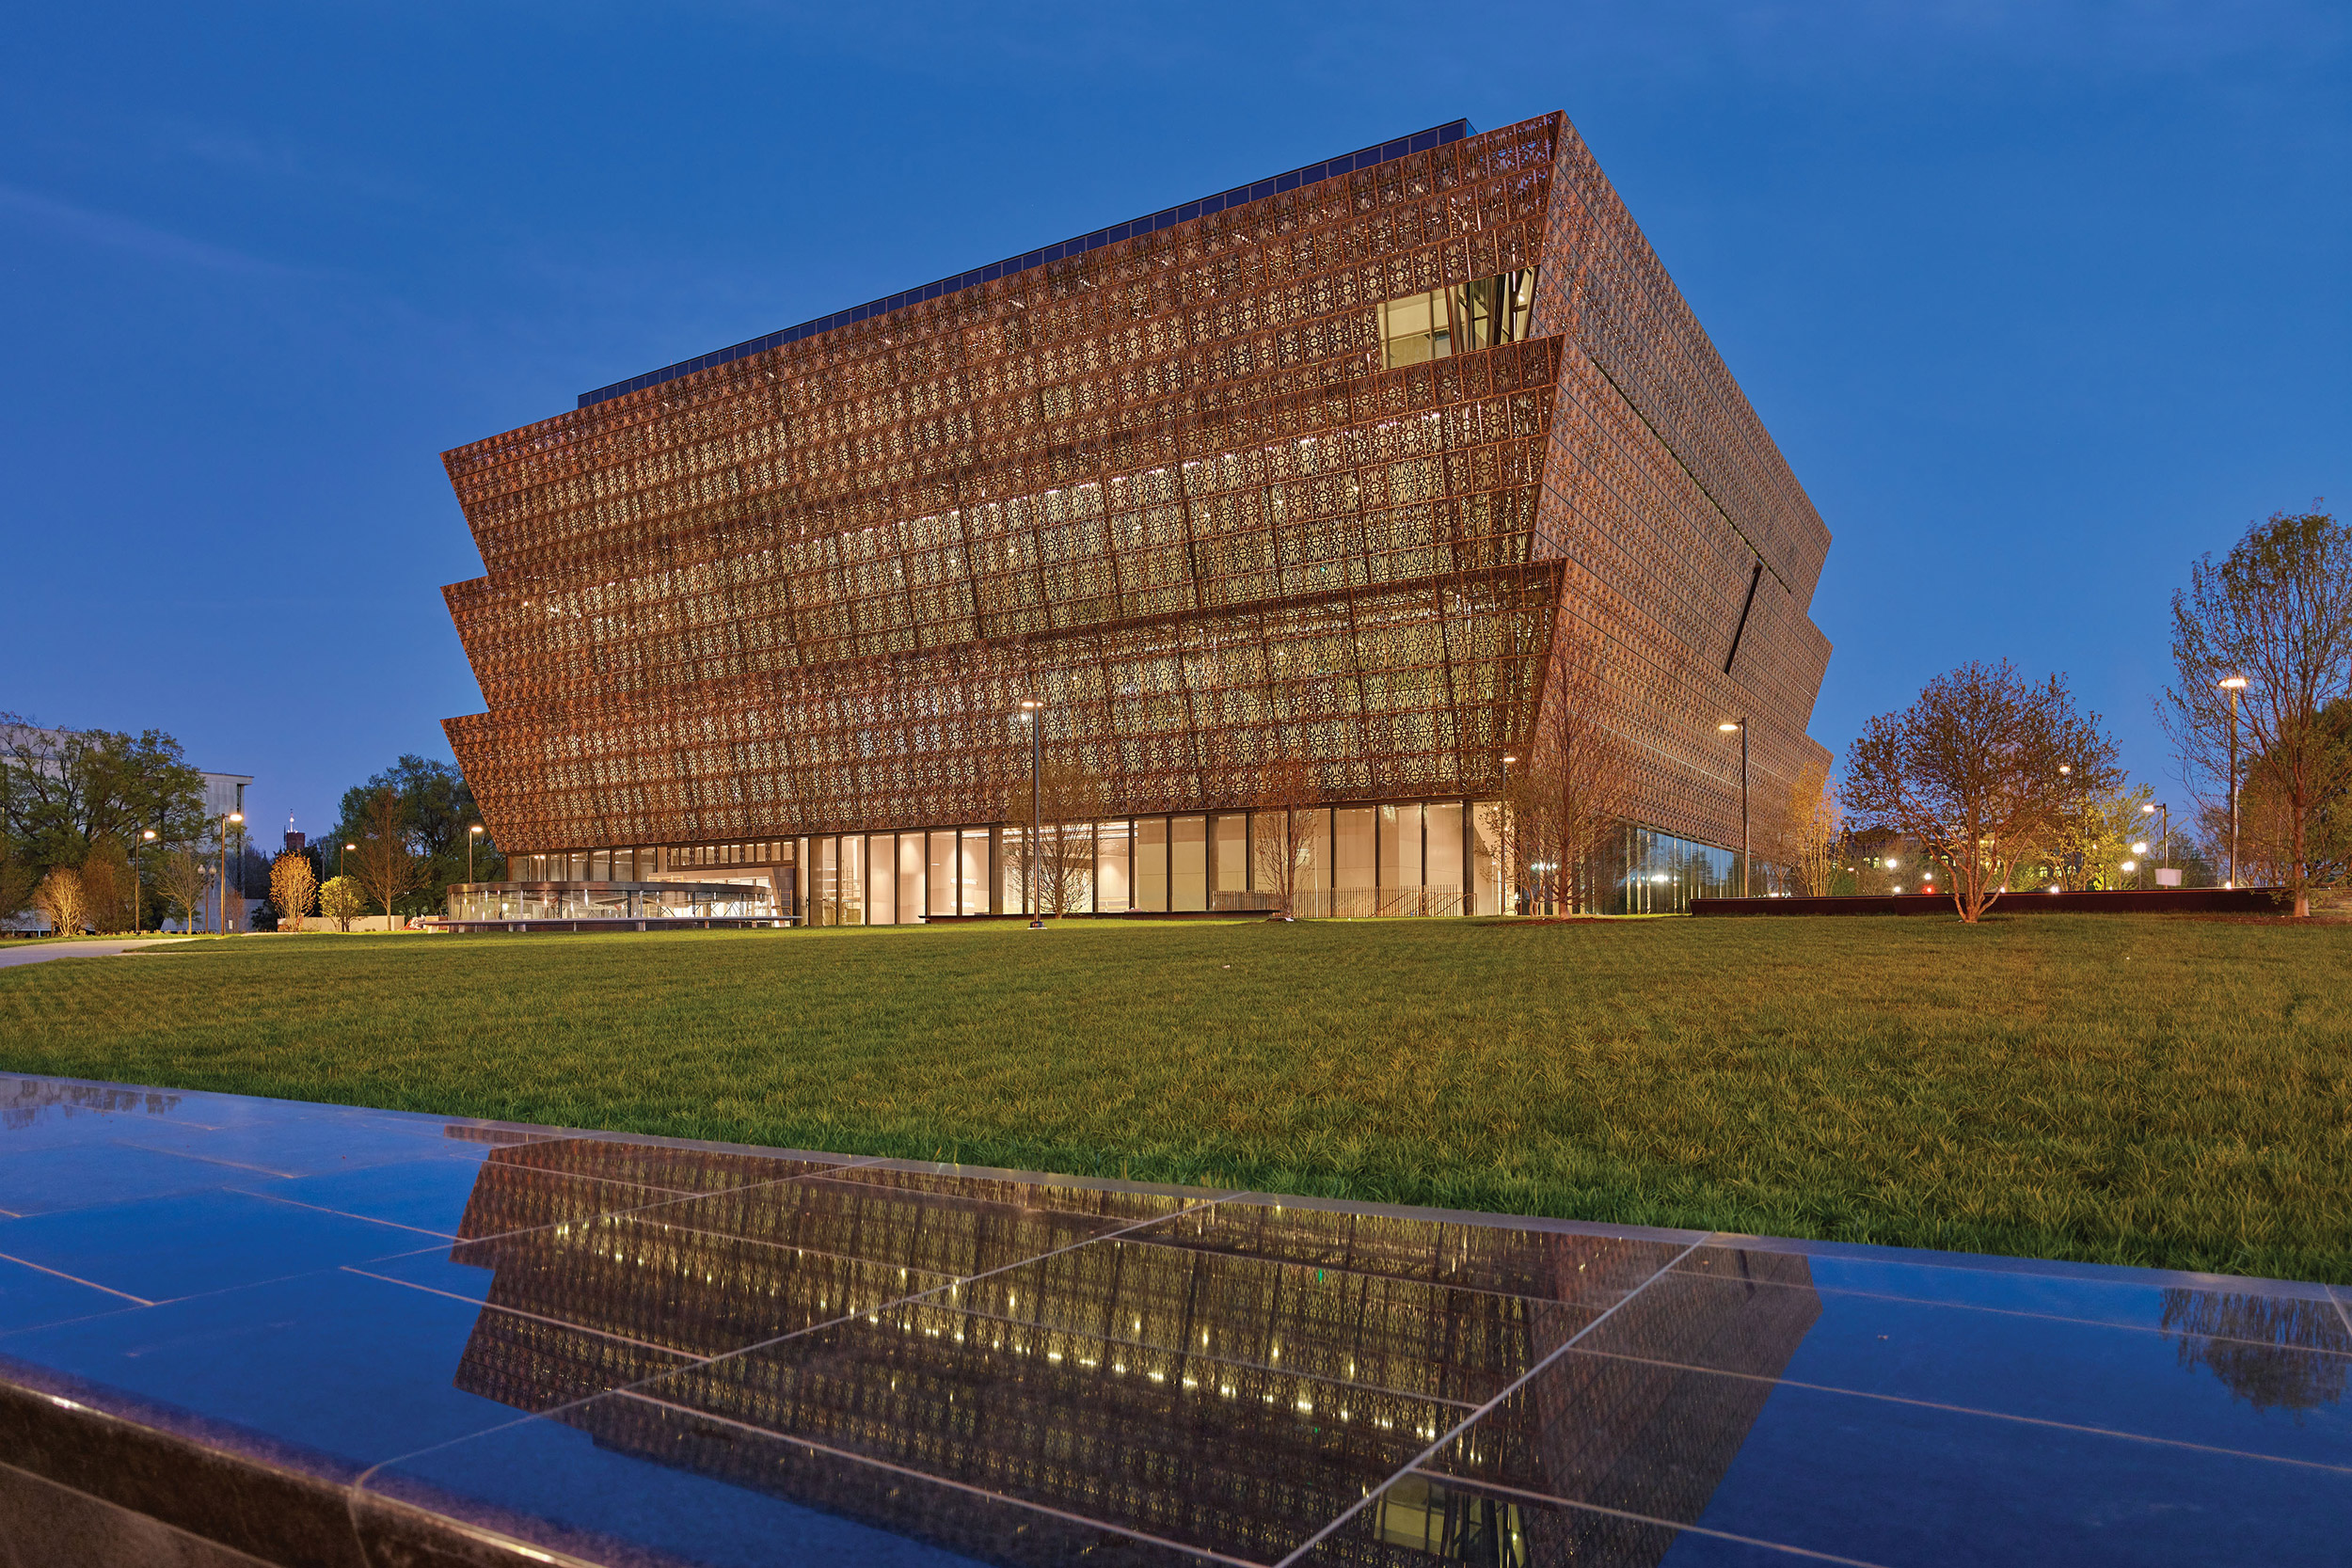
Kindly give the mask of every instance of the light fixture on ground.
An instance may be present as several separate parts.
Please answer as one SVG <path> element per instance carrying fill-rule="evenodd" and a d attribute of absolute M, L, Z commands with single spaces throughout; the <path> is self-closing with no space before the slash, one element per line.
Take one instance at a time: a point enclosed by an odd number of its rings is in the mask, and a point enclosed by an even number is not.
<path fill-rule="evenodd" d="M 1749 742 L 1749 721 L 1745 716 L 1719 724 L 1719 730 L 1727 733 L 1738 730 L 1740 739 L 1741 835 L 1741 894 L 1743 897 L 1751 895 L 1751 858 Z"/>
<path fill-rule="evenodd" d="M 1025 841 L 1027 876 L 1024 897 L 1030 910 L 1029 929 L 1043 929 L 1039 857 L 1041 833 L 1041 780 L 1042 703 L 1032 699 L 1024 699 L 1021 704 L 1022 718 L 1030 724 L 1033 745 L 1032 793 L 1032 816 L 1026 827 Z"/>
<path fill-rule="evenodd" d="M 2229 886 L 2234 888 L 2239 877 L 2239 813 L 2237 777 L 2238 751 L 2237 727 L 2237 709 L 2240 693 L 2248 688 L 2248 679 L 2240 674 L 2219 680 L 2217 687 L 2229 692 L 2229 719 L 2228 725 L 2231 873 Z"/>

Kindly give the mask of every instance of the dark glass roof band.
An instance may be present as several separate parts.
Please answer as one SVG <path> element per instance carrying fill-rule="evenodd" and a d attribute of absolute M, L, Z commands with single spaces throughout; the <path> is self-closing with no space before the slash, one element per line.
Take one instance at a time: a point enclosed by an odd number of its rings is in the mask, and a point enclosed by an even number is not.
<path fill-rule="evenodd" d="M 1472 132 L 1467 119 L 1457 119 L 1412 135 L 1341 155 L 979 267 L 581 393 L 577 404 L 581 408 L 950 293 L 1270 196 L 1464 139 Z"/>

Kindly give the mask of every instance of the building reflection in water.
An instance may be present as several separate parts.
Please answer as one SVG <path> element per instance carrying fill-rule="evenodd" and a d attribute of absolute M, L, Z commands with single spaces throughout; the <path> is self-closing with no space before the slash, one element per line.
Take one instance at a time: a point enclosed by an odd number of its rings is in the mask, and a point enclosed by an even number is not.
<path fill-rule="evenodd" d="M 495 1149 L 468 1204 L 455 1259 L 493 1271 L 488 1302 L 455 1374 L 460 1388 L 574 1424 L 603 1445 L 999 1561 L 1025 1564 L 1151 1548 L 1078 1520 L 1269 1563 L 1377 1491 L 1326 1547 L 1359 1561 L 1654 1562 L 1672 1537 L 1626 1528 L 1609 1514 L 1536 1511 L 1417 1478 L 1381 1490 L 1437 1439 L 1562 1346 L 1680 1250 L 1669 1244 L 1298 1208 L 1191 1204 L 1180 1197 L 870 1168 L 816 1173 L 787 1161 L 605 1141 L 571 1140 Z M 1582 1356 L 1483 1422 L 1480 1442 L 1515 1449 L 1502 1469 L 1539 1469 L 1556 1495 L 1640 1495 L 1654 1517 L 1695 1517 L 1746 1437 L 1772 1387 L 1760 1379 L 1697 1378 L 1642 1360 Z M 1768 1376 L 1780 1370 L 1820 1311 L 1804 1258 L 1755 1253 L 1756 1290 L 1714 1292 L 1645 1332 L 1661 1346 L 1724 1354 Z M 575 1190 L 618 1180 L 713 1196 L 631 1213 L 570 1213 L 612 1199 Z M 1003 1506 L 990 1493 L 1058 1511 L 1009 1529 Z M 661 1376 L 676 1356 L 706 1357 L 799 1337 Z M 626 1396 L 555 1406 L 648 1377 Z"/>
<path fill-rule="evenodd" d="M 167 1116 L 179 1107 L 182 1097 L 170 1091 L 13 1077 L 0 1080 L 0 1131 L 24 1131 L 39 1125 L 51 1111 L 68 1119 L 79 1114 Z"/>

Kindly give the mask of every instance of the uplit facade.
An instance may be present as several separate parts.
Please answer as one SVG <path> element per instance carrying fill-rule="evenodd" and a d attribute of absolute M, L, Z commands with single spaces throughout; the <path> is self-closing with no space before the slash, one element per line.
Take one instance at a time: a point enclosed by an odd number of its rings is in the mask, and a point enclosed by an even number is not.
<path fill-rule="evenodd" d="M 1718 721 L 1748 719 L 1756 800 L 1780 800 L 1820 750 L 1804 734 L 1829 650 L 1806 612 L 1829 536 L 1745 399 L 1562 115 L 1474 135 L 1458 122 L 1076 239 L 588 394 L 574 412 L 445 454 L 487 572 L 445 593 L 488 707 L 445 727 L 489 824 L 525 881 L 758 881 L 780 911 L 818 923 L 900 922 L 1022 909 L 1031 748 L 1024 702 L 1038 704 L 1049 767 L 1086 782 L 1087 809 L 1049 811 L 1044 856 L 1066 884 L 1047 906 L 1100 913 L 1262 908 L 1263 781 L 1276 763 L 1303 760 L 1311 781 L 1301 913 L 1493 913 L 1518 880 L 1499 805 L 1507 768 L 1555 703 L 1555 650 L 1586 649 L 1635 774 L 1612 908 L 1667 908 L 1730 879 L 1740 831 L 1740 761 Z"/>

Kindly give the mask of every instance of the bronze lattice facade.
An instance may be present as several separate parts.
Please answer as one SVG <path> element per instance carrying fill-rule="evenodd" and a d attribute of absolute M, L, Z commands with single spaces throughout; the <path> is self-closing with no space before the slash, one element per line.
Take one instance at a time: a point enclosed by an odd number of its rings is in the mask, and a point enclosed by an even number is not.
<path fill-rule="evenodd" d="M 1544 673 L 1556 638 L 1594 649 L 1621 729 L 1639 758 L 1634 816 L 1642 828 L 1701 846 L 1740 843 L 1740 761 L 1719 721 L 1750 720 L 1756 800 L 1782 797 L 1821 751 L 1804 733 L 1829 649 L 1807 616 L 1829 533 L 1686 305 L 1563 115 L 1471 135 L 1459 122 L 974 272 L 583 397 L 575 411 L 444 455 L 487 570 L 445 594 L 489 709 L 445 727 L 499 844 L 543 871 L 593 850 L 647 866 L 790 863 L 807 899 L 819 838 L 937 875 L 940 849 L 907 850 L 922 832 L 964 837 L 1015 817 L 1031 762 L 1019 707 L 1041 701 L 1052 758 L 1101 780 L 1136 899 L 1151 826 L 1201 813 L 1207 886 L 1217 886 L 1216 814 L 1247 811 L 1269 759 L 1307 758 L 1323 799 L 1343 809 L 1429 802 L 1467 811 L 1441 852 L 1431 803 L 1410 869 L 1423 889 L 1454 884 L 1470 909 L 1484 800 L 1547 701 Z"/>

